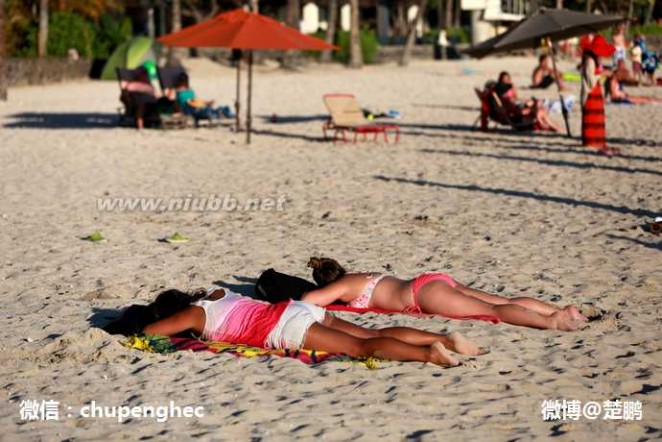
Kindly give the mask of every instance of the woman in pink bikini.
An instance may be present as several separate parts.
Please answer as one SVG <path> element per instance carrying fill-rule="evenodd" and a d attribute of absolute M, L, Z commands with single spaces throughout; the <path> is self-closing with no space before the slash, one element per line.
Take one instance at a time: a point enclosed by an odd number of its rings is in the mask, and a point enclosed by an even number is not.
<path fill-rule="evenodd" d="M 553 329 L 565 331 L 572 331 L 588 320 L 573 305 L 562 309 L 535 299 L 524 297 L 506 298 L 464 286 L 445 273 L 433 273 L 423 274 L 411 280 L 404 280 L 388 275 L 376 273 L 349 273 L 336 261 L 329 258 L 311 258 L 308 265 L 313 269 L 313 277 L 320 288 L 304 294 L 301 300 L 321 306 L 326 306 L 340 300 L 354 308 L 371 308 L 416 313 L 437 314 L 451 318 L 472 317 L 490 317 L 510 324 L 542 329 Z"/>
<path fill-rule="evenodd" d="M 374 357 L 391 360 L 428 362 L 442 366 L 454 366 L 460 363 L 450 352 L 476 356 L 485 353 L 469 340 L 458 333 L 442 335 L 405 327 L 393 327 L 381 329 L 367 329 L 334 317 L 326 312 L 324 308 L 300 301 L 290 300 L 275 304 L 271 304 L 240 295 L 213 285 L 208 291 L 195 297 L 172 289 L 163 293 L 146 309 L 160 312 L 153 316 L 148 325 L 138 327 L 143 333 L 173 336 L 189 330 L 205 339 L 266 348 L 289 349 L 305 348 L 345 354 L 355 357 Z M 155 309 L 150 307 L 161 305 Z"/>

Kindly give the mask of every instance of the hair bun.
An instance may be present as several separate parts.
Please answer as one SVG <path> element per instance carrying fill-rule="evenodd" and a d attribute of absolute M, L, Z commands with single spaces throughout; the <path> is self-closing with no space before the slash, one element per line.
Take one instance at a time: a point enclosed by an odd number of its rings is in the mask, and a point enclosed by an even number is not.
<path fill-rule="evenodd" d="M 307 265 L 309 268 L 316 269 L 320 269 L 322 266 L 322 260 L 319 258 L 315 257 L 311 257 Z"/>

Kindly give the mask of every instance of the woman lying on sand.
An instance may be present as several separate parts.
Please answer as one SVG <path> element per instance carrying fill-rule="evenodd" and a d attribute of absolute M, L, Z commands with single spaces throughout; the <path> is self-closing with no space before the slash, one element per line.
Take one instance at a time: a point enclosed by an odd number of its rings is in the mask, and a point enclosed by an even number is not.
<path fill-rule="evenodd" d="M 169 302 L 166 309 L 160 308 L 160 319 L 142 328 L 143 333 L 171 336 L 190 330 L 204 339 L 266 348 L 313 349 L 336 353 L 342 353 L 359 358 L 373 357 L 392 360 L 429 362 L 442 366 L 454 366 L 460 363 L 448 351 L 466 355 L 478 355 L 485 352 L 458 333 L 442 335 L 404 327 L 395 327 L 380 329 L 366 329 L 334 317 L 326 312 L 324 308 L 300 301 L 287 301 L 276 304 L 271 304 L 240 295 L 218 287 L 213 287 L 204 293 L 192 296 L 172 289 L 158 296 L 175 298 L 177 302 Z M 155 304 L 167 304 L 157 298 Z"/>
<path fill-rule="evenodd" d="M 321 306 L 326 306 L 338 300 L 348 303 L 350 307 L 367 308 L 375 308 L 408 312 L 436 314 L 451 317 L 460 317 L 484 315 L 493 317 L 510 324 L 542 329 L 553 329 L 565 331 L 575 330 L 587 319 L 573 305 L 562 309 L 535 299 L 523 297 L 509 299 L 464 286 L 445 273 L 437 273 L 423 274 L 410 281 L 379 273 L 349 273 L 333 259 L 325 258 L 311 258 L 308 265 L 313 269 L 313 278 L 320 288 L 304 294 L 301 300 Z"/>

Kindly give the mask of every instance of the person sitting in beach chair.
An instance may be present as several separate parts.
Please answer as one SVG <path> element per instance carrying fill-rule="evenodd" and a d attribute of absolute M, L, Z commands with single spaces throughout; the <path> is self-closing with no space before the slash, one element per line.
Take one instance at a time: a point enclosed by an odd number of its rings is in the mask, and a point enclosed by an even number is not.
<path fill-rule="evenodd" d="M 483 90 L 476 88 L 474 90 L 481 103 L 481 112 L 475 124 L 479 121 L 481 130 L 486 131 L 489 129 L 489 122 L 492 121 L 498 124 L 511 127 L 517 130 L 526 131 L 534 130 L 535 126 L 535 122 L 532 117 L 524 118 L 518 118 L 516 122 L 511 119 L 501 100 L 496 93 L 495 88 L 496 82 L 490 79 L 485 85 Z"/>
<path fill-rule="evenodd" d="M 115 68 L 120 85 L 121 92 L 120 99 L 124 106 L 124 112 L 121 117 L 121 122 L 128 118 L 134 118 L 137 129 L 143 129 L 146 121 L 158 125 L 159 119 L 157 108 L 157 101 L 156 92 L 150 81 L 147 70 L 142 67 L 134 69 Z"/>
<path fill-rule="evenodd" d="M 326 140 L 328 130 L 334 131 L 334 142 L 340 137 L 343 141 L 347 141 L 346 132 L 353 132 L 354 136 L 353 140 L 355 144 L 359 134 L 363 134 L 364 140 L 369 133 L 374 135 L 373 140 L 377 142 L 379 134 L 383 134 L 384 141 L 388 144 L 388 131 L 395 132 L 395 144 L 399 141 L 400 134 L 398 125 L 394 124 L 385 124 L 373 123 L 366 119 L 363 109 L 358 103 L 354 95 L 350 94 L 325 94 L 323 98 L 324 103 L 330 115 L 328 120 L 323 125 L 323 132 Z"/>
<path fill-rule="evenodd" d="M 328 258 L 311 258 L 308 264 L 313 270 L 313 277 L 319 288 L 303 295 L 302 300 L 324 307 L 339 300 L 355 308 L 372 308 L 413 313 L 436 314 L 452 318 L 483 317 L 495 318 L 499 322 L 541 329 L 551 329 L 565 331 L 575 330 L 588 320 L 573 306 L 561 308 L 529 297 L 507 298 L 470 288 L 462 284 L 449 275 L 441 272 L 422 274 L 410 280 L 403 280 L 387 274 L 373 272 L 363 273 L 349 273 L 335 260 Z"/>
<path fill-rule="evenodd" d="M 500 74 L 494 90 L 508 114 L 509 118 L 515 125 L 531 119 L 534 121 L 534 129 L 539 130 L 543 130 L 559 132 L 563 129 L 551 119 L 547 111 L 540 101 L 533 99 L 523 101 L 519 101 L 516 89 L 513 84 L 509 73 L 503 70 Z"/>
<path fill-rule="evenodd" d="M 188 331 L 207 340 L 265 348 L 282 349 L 311 349 L 333 353 L 343 353 L 356 358 L 374 357 L 391 360 L 428 362 L 442 366 L 454 366 L 460 363 L 450 352 L 475 356 L 485 352 L 458 333 L 442 335 L 405 327 L 395 327 L 380 329 L 367 329 L 334 317 L 323 308 L 309 303 L 291 300 L 273 304 L 246 297 L 216 286 L 191 295 L 173 289 L 160 294 L 152 306 L 145 307 L 144 312 L 152 312 L 152 318 L 144 326 L 140 324 L 141 331 L 146 334 L 172 336 Z M 133 321 L 145 321 L 134 314 Z"/>
<path fill-rule="evenodd" d="M 215 101 L 211 100 L 204 100 L 197 98 L 195 91 L 190 87 L 188 75 L 184 72 L 179 75 L 175 91 L 176 101 L 180 109 L 184 114 L 192 116 L 197 127 L 200 120 L 207 120 L 210 122 L 214 120 L 220 120 L 222 115 L 232 119 L 233 115 L 229 107 L 213 107 Z"/>
<path fill-rule="evenodd" d="M 553 69 L 551 62 L 551 58 L 548 54 L 544 54 L 539 57 L 539 63 L 532 73 L 532 78 L 531 89 L 546 89 L 557 81 L 559 82 L 561 91 L 565 89 L 562 78 L 563 74 L 562 72 Z"/>

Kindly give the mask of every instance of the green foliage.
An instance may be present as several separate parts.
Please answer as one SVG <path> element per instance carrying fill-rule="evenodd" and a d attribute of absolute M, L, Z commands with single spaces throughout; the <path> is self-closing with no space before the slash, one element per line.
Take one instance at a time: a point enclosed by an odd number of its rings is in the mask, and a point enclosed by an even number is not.
<path fill-rule="evenodd" d="M 119 45 L 130 39 L 132 34 L 131 20 L 127 17 L 116 15 L 106 14 L 101 17 L 99 25 L 96 28 L 95 42 L 93 52 L 94 58 L 107 59 Z"/>
<path fill-rule="evenodd" d="M 360 41 L 364 64 L 370 64 L 374 63 L 379 46 L 375 31 L 367 28 L 360 29 Z M 343 63 L 348 63 L 350 59 L 350 33 L 347 31 L 338 31 L 336 34 L 336 45 L 340 47 L 340 49 L 334 52 L 334 59 Z"/>
<path fill-rule="evenodd" d="M 93 25 L 78 14 L 69 12 L 57 12 L 50 15 L 48 37 L 47 52 L 49 56 L 60 57 L 66 57 L 68 53 L 69 49 L 73 48 L 77 50 L 81 58 L 88 58 L 92 56 L 95 35 Z"/>
<path fill-rule="evenodd" d="M 447 32 L 447 36 L 448 40 L 452 43 L 471 43 L 471 31 L 470 27 L 452 27 Z"/>
<path fill-rule="evenodd" d="M 633 38 L 636 34 L 640 34 L 646 36 L 662 36 L 662 26 L 655 24 L 648 24 L 650 25 L 631 26 L 629 30 L 629 35 Z"/>
<path fill-rule="evenodd" d="M 360 32 L 360 37 L 363 60 L 365 64 L 370 64 L 374 63 L 379 47 L 375 31 L 364 27 Z M 333 53 L 333 60 L 343 63 L 348 63 L 350 58 L 350 32 L 339 30 L 336 32 L 334 44 L 341 48 Z M 326 37 L 326 31 L 318 31 L 310 35 L 324 41 Z M 306 55 L 318 59 L 321 53 L 317 51 L 305 51 Z"/>

